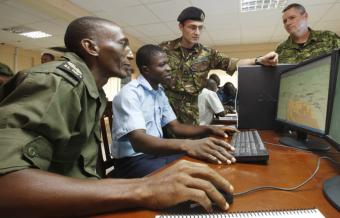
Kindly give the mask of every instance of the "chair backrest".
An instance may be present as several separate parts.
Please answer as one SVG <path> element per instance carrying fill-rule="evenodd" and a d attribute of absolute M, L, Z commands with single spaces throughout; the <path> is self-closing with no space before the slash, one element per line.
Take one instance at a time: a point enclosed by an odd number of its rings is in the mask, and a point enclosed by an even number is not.
<path fill-rule="evenodd" d="M 112 108 L 112 101 L 108 101 L 107 104 L 106 108 L 100 120 L 101 131 L 102 141 L 103 142 L 100 149 L 99 150 L 97 167 L 97 171 L 102 177 L 106 177 L 107 173 L 106 171 L 113 166 L 114 162 L 114 160 L 111 155 L 110 152 L 110 145 L 112 141 L 111 132 L 112 134 L 112 115 L 113 117 Z"/>

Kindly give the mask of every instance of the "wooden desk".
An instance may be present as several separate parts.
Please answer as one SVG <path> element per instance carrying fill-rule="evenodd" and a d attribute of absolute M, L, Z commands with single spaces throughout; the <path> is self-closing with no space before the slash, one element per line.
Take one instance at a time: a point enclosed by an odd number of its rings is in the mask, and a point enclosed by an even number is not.
<path fill-rule="evenodd" d="M 259 186 L 270 186 L 289 187 L 295 186 L 309 177 L 314 170 L 319 156 L 309 152 L 295 150 L 295 149 L 266 144 L 270 154 L 270 158 L 267 165 L 249 164 L 239 163 L 231 165 L 218 165 L 210 164 L 211 167 L 215 169 L 232 183 L 236 192 L 241 192 Z M 234 202 L 229 210 L 231 212 L 242 211 L 265 210 L 284 209 L 307 208 L 317 207 L 325 217 L 339 217 L 340 213 L 328 203 L 322 192 L 322 186 L 324 181 L 332 176 L 339 174 L 340 170 L 326 160 L 322 160 L 319 171 L 315 177 L 307 184 L 298 190 L 289 192 L 270 190 L 256 192 L 234 198 Z M 132 217 L 137 218 L 154 217 L 160 212 L 140 209 L 120 212 L 98 216 L 102 218 L 107 217 Z M 259 131 L 264 142 L 278 143 L 279 137 L 277 134 L 271 131 Z M 186 157 L 185 159 L 192 160 Z"/>

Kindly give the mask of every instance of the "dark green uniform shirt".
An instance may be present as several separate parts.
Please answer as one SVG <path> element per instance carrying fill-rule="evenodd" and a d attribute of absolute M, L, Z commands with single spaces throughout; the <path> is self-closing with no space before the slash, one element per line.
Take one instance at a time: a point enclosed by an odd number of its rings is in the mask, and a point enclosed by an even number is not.
<path fill-rule="evenodd" d="M 299 63 L 305 60 L 325 54 L 330 52 L 334 49 L 340 48 L 340 37 L 336 34 L 332 32 L 328 31 L 315 31 L 310 29 L 310 35 L 306 43 L 302 45 L 295 43 L 289 35 L 288 39 L 279 45 L 276 50 L 279 56 L 279 63 Z"/>
<path fill-rule="evenodd" d="M 181 38 L 176 39 L 176 40 L 164 42 L 160 46 L 164 49 L 168 56 L 172 79 L 171 85 L 165 87 L 165 91 L 173 108 L 178 120 L 183 123 L 199 125 L 198 106 L 198 100 L 197 98 L 199 94 L 204 87 L 209 71 L 213 69 L 220 69 L 225 71 L 232 76 L 237 67 L 238 59 L 228 57 L 224 54 L 212 49 L 206 47 L 201 44 L 197 44 L 190 50 L 185 49 L 180 45 Z"/>
<path fill-rule="evenodd" d="M 100 143 L 99 121 L 106 104 L 105 94 L 102 89 L 98 90 L 93 76 L 83 60 L 73 53 L 67 53 L 64 61 L 56 61 L 37 66 L 18 74 L 0 89 L 0 174 L 3 174 L 32 167 L 76 178 L 98 177 L 95 171 L 97 156 L 97 150 Z M 19 75 L 25 75 L 20 85 L 15 85 L 19 79 Z"/>

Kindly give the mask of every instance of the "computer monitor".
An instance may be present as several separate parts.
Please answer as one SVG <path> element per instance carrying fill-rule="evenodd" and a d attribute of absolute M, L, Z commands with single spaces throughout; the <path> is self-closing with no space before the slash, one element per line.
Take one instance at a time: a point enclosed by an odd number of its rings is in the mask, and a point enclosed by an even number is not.
<path fill-rule="evenodd" d="M 293 147 L 307 150 L 320 151 L 325 151 L 331 147 L 316 137 L 308 137 L 308 134 L 312 134 L 323 138 L 326 132 L 328 106 L 329 102 L 329 94 L 334 73 L 331 73 L 334 67 L 332 67 L 332 54 L 327 54 L 301 63 L 294 67 L 284 72 L 280 75 L 279 89 L 276 119 L 291 130 L 294 130 L 297 134 L 281 138 L 280 143 Z"/>
<path fill-rule="evenodd" d="M 280 74 L 285 70 L 292 68 L 295 64 L 280 64 L 274 67 L 254 65 L 238 66 L 238 87 L 237 100 L 238 104 L 237 108 L 238 118 L 238 129 L 244 129 L 271 130 L 279 128 L 275 119 L 278 90 L 277 88 L 279 83 Z"/>
<path fill-rule="evenodd" d="M 333 81 L 335 81 L 334 88 L 330 95 L 330 107 L 329 120 L 328 125 L 329 123 L 328 130 L 326 136 L 331 145 L 333 145 L 339 152 L 340 150 L 340 105 L 340 62 L 338 57 L 337 59 L 337 63 L 334 64 L 337 66 L 336 75 Z M 340 175 L 331 178 L 325 181 L 323 187 L 323 191 L 326 197 L 332 205 L 340 211 Z"/>

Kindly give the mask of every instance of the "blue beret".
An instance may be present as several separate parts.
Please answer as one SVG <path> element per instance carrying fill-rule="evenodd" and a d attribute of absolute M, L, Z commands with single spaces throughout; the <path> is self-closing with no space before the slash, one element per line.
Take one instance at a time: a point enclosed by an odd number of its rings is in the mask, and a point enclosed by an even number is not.
<path fill-rule="evenodd" d="M 203 22 L 205 18 L 205 15 L 202 9 L 195 7 L 187 7 L 181 12 L 177 19 L 180 23 L 182 23 L 187 20 L 192 20 L 201 21 Z"/>

